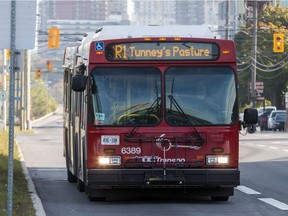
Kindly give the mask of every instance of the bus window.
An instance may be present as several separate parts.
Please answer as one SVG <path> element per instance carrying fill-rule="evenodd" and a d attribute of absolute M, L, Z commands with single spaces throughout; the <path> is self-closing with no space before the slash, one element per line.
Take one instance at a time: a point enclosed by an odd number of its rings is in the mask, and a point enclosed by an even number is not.
<path fill-rule="evenodd" d="M 145 68 L 141 67 L 137 68 L 118 68 L 109 67 L 105 68 L 95 68 L 91 74 L 90 85 L 91 93 L 90 97 L 91 115 L 91 119 L 94 125 L 133 126 L 137 125 L 142 126 L 159 124 L 161 117 L 161 72 L 155 68 Z"/>
<path fill-rule="evenodd" d="M 237 121 L 236 114 L 234 109 L 236 101 L 236 89 L 234 71 L 228 67 L 174 67 L 172 68 L 168 68 L 165 74 L 165 79 L 166 111 L 165 116 L 167 123 L 175 126 L 186 125 L 228 125 L 233 124 Z"/>

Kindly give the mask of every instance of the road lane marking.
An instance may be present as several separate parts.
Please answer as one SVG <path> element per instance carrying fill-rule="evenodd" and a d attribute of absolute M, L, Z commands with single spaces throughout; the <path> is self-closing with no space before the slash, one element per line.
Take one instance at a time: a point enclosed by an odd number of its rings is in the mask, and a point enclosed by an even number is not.
<path fill-rule="evenodd" d="M 259 144 L 256 146 L 261 147 L 265 147 L 265 145 L 261 145 Z"/>
<path fill-rule="evenodd" d="M 288 149 L 286 149 L 282 151 L 288 152 Z"/>
<path fill-rule="evenodd" d="M 280 148 L 269 146 L 270 149 L 275 149 L 276 150 Z"/>
<path fill-rule="evenodd" d="M 273 206 L 282 210 L 288 210 L 288 205 L 279 201 L 276 200 L 272 198 L 257 198 L 260 200 L 264 202 Z"/>
<path fill-rule="evenodd" d="M 237 186 L 236 189 L 247 194 L 261 194 L 261 193 L 249 188 L 245 186 Z"/>

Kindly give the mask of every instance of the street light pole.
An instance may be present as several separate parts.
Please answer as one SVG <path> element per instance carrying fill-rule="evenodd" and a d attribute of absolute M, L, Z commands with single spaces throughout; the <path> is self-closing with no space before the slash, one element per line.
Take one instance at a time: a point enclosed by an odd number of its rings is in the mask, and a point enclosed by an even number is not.
<path fill-rule="evenodd" d="M 229 39 L 229 24 L 230 20 L 229 22 L 230 12 L 230 7 L 229 0 L 226 0 L 226 24 L 225 35 L 225 39 Z"/>
<path fill-rule="evenodd" d="M 257 53 L 257 24 L 258 26 L 257 18 L 258 14 L 257 13 L 257 1 L 254 1 L 253 4 L 253 34 L 252 43 L 252 58 L 251 77 L 251 107 L 255 108 L 256 106 L 256 100 L 257 96 L 256 87 L 256 71 Z"/>

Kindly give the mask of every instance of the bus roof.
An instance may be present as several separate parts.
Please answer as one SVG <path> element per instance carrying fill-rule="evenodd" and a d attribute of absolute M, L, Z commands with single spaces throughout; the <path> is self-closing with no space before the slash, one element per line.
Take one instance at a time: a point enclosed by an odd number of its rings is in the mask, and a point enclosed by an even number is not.
<path fill-rule="evenodd" d="M 115 25 L 111 26 L 104 26 L 96 30 L 93 40 L 104 40 L 124 38 L 129 38 L 162 37 L 178 37 L 199 38 L 218 38 L 219 36 L 212 32 L 208 25 L 181 25 L 151 26 L 147 26 L 125 25 Z"/>

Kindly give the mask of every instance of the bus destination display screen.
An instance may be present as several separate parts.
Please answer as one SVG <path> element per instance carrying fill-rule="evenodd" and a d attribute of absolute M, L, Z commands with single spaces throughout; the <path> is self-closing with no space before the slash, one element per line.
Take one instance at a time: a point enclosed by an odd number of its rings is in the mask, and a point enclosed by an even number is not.
<path fill-rule="evenodd" d="M 107 45 L 105 53 L 107 60 L 112 61 L 124 61 L 153 60 L 214 60 L 218 59 L 219 55 L 219 48 L 215 43 L 191 42 L 180 41 L 178 42 L 142 42 L 120 43 L 115 43 Z"/>

